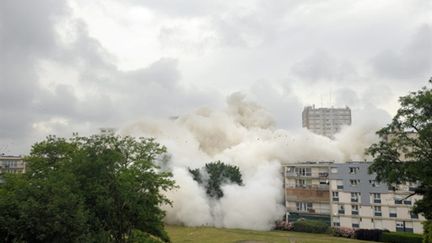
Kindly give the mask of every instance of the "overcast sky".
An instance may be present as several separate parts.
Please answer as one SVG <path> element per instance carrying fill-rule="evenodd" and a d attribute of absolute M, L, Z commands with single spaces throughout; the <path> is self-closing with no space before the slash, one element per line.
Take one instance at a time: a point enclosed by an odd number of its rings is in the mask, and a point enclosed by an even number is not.
<path fill-rule="evenodd" d="M 397 98 L 425 85 L 432 74 L 432 0 L 297 0 L 241 0 L 237 1 L 215 0 L 70 0 L 0 0 L 0 153 L 26 153 L 32 143 L 50 134 L 69 136 L 74 132 L 85 134 L 95 133 L 99 127 L 121 127 L 131 122 L 148 117 L 166 117 L 185 114 L 203 106 L 222 108 L 228 95 L 238 91 L 246 94 L 247 99 L 258 103 L 270 111 L 276 119 L 278 127 L 293 130 L 301 128 L 301 111 L 305 105 L 330 106 L 350 106 L 353 111 L 353 124 L 365 118 L 387 121 L 398 108 Z"/>

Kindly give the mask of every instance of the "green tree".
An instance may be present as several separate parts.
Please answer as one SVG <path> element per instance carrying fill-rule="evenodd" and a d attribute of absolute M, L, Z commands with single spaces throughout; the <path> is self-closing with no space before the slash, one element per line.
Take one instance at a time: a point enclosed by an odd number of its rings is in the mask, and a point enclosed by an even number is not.
<path fill-rule="evenodd" d="M 207 195 L 213 198 L 219 199 L 224 196 L 224 194 L 221 188 L 222 184 L 234 184 L 243 185 L 242 176 L 240 172 L 239 167 L 222 163 L 220 160 L 215 162 L 208 163 L 201 169 L 189 169 L 189 171 L 192 175 L 194 180 L 201 184 L 205 187 Z"/>
<path fill-rule="evenodd" d="M 166 148 L 156 143 L 152 139 L 106 136 L 79 137 L 68 140 L 51 136 L 44 141 L 35 144 L 26 160 L 28 164 L 27 174 L 5 176 L 5 183 L 0 186 L 0 236 L 7 242 L 19 241 L 32 242 L 129 242 L 137 232 L 142 232 L 141 238 L 147 235 L 168 242 L 169 238 L 164 229 L 163 220 L 165 213 L 160 209 L 160 205 L 171 202 L 160 192 L 174 188 L 174 183 L 169 172 L 160 172 L 155 162 L 166 152 Z"/>
<path fill-rule="evenodd" d="M 418 185 L 414 193 L 416 194 L 423 195 L 423 199 L 416 202 L 414 209 L 415 213 L 423 213 L 428 220 L 432 220 L 432 114 L 432 91 L 430 87 L 423 87 L 423 88 L 399 99 L 401 105 L 391 123 L 377 132 L 380 138 L 379 142 L 372 145 L 368 148 L 368 153 L 374 157 L 374 162 L 370 167 L 370 172 L 376 172 L 378 181 L 382 181 L 395 185 L 407 183 L 414 183 Z"/>

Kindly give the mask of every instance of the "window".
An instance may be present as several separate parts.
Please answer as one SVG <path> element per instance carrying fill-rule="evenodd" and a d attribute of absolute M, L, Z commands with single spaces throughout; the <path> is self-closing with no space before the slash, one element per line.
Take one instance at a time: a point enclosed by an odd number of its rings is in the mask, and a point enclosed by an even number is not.
<path fill-rule="evenodd" d="M 374 206 L 374 215 L 377 216 L 382 216 L 381 206 Z"/>
<path fill-rule="evenodd" d="M 339 205 L 338 212 L 340 214 L 345 214 L 344 205 Z"/>
<path fill-rule="evenodd" d="M 311 180 L 299 179 L 297 179 L 296 182 L 296 187 L 307 187 L 311 185 Z"/>
<path fill-rule="evenodd" d="M 311 168 L 296 168 L 295 170 L 297 174 L 297 175 L 302 176 L 311 176 Z"/>
<path fill-rule="evenodd" d="M 397 205 L 403 204 L 402 203 L 402 198 L 400 196 L 396 196 L 394 199 L 394 203 Z"/>
<path fill-rule="evenodd" d="M 343 185 L 343 181 L 341 180 L 337 180 L 336 184 L 337 182 L 337 189 L 339 190 L 343 190 L 344 186 Z"/>
<path fill-rule="evenodd" d="M 352 205 L 352 213 L 351 211 L 352 215 L 358 215 L 359 213 L 359 209 L 358 205 Z"/>
<path fill-rule="evenodd" d="M 380 204 L 381 202 L 381 194 L 379 193 L 372 193 L 373 200 L 373 204 L 374 203 Z"/>
<path fill-rule="evenodd" d="M 358 192 L 351 192 L 351 202 L 357 202 L 359 201 L 360 193 Z"/>
<path fill-rule="evenodd" d="M 339 217 L 333 217 L 333 226 L 336 227 L 340 227 L 340 221 Z"/>
<path fill-rule="evenodd" d="M 349 173 L 352 174 L 357 174 L 360 168 L 358 167 L 349 167 Z"/>
<path fill-rule="evenodd" d="M 416 214 L 411 211 L 410 210 L 410 215 L 412 219 L 418 219 L 418 214 Z"/>
<path fill-rule="evenodd" d="M 360 224 L 360 220 L 357 218 L 352 218 L 352 228 L 359 228 Z"/>
<path fill-rule="evenodd" d="M 360 184 L 360 180 L 356 179 L 351 179 L 350 182 L 351 186 L 355 187 L 356 186 L 359 184 Z"/>
<path fill-rule="evenodd" d="M 411 200 L 405 200 L 404 199 L 403 204 L 407 205 L 411 205 Z"/>
<path fill-rule="evenodd" d="M 397 216 L 397 209 L 395 208 L 389 208 L 389 217 L 392 218 L 396 218 Z"/>
<path fill-rule="evenodd" d="M 308 202 L 296 202 L 297 211 L 306 212 L 310 211 L 311 209 L 312 211 L 312 203 Z"/>
<path fill-rule="evenodd" d="M 332 200 L 335 201 L 339 201 L 339 192 L 332 192 Z"/>

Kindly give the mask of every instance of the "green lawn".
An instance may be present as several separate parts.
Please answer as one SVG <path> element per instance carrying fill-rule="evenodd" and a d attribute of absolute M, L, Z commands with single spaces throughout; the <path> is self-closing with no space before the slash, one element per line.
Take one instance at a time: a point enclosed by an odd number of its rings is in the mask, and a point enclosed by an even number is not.
<path fill-rule="evenodd" d="M 223 229 L 207 227 L 193 227 L 171 226 L 166 226 L 166 229 L 171 239 L 174 243 L 181 242 L 218 243 L 230 242 L 247 243 L 258 243 L 270 242 L 274 243 L 281 242 L 310 243 L 314 242 L 323 243 L 351 242 L 354 243 L 369 242 L 371 241 L 362 241 L 336 237 L 334 237 L 324 234 L 317 234 L 281 231 L 258 231 L 235 229 Z"/>

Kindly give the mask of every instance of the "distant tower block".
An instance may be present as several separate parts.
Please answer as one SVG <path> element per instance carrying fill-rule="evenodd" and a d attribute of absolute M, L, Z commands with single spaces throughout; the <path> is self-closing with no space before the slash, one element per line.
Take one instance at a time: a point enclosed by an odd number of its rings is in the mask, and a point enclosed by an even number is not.
<path fill-rule="evenodd" d="M 315 105 L 305 107 L 302 113 L 302 126 L 306 128 L 314 133 L 328 137 L 333 139 L 335 134 L 341 130 L 343 126 L 350 126 L 352 121 L 351 116 L 351 111 L 349 107 L 341 108 L 315 108 Z"/>
<path fill-rule="evenodd" d="M 103 136 L 111 136 L 115 135 L 116 129 L 114 128 L 99 128 L 99 134 Z"/>

